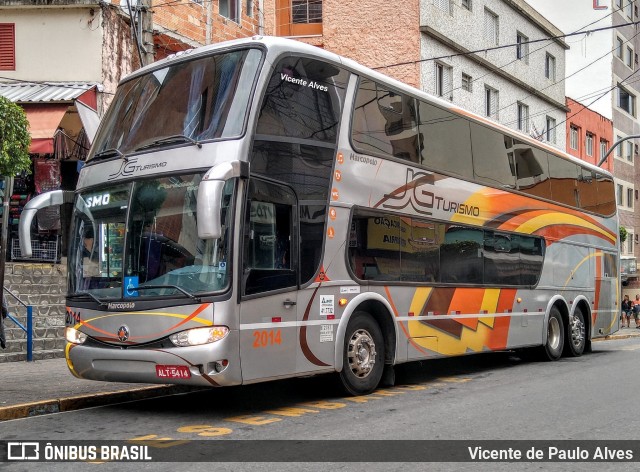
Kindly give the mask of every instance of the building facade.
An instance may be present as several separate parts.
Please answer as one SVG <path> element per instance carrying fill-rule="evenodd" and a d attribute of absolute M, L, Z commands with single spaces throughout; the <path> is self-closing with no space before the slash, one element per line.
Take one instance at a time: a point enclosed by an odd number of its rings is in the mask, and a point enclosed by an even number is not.
<path fill-rule="evenodd" d="M 637 100 L 640 95 L 640 84 L 637 80 L 638 56 L 640 49 L 640 36 L 635 24 L 639 19 L 637 0 L 601 0 L 593 3 L 580 0 L 565 0 L 566 7 L 573 15 L 565 14 L 557 8 L 557 2 L 550 0 L 528 0 L 530 4 L 568 33 L 575 33 L 571 39 L 572 47 L 567 53 L 567 73 L 566 90 L 577 106 L 567 116 L 567 122 L 579 120 L 579 115 L 591 109 L 613 122 L 612 145 L 628 137 L 640 135 L 640 125 Z M 620 226 L 626 230 L 627 238 L 621 245 L 621 270 L 624 282 L 623 293 L 633 297 L 640 292 L 640 281 L 637 270 L 637 259 L 640 254 L 640 209 L 637 183 L 640 176 L 638 138 L 633 138 L 622 142 L 609 156 L 607 165 L 612 166 L 616 184 Z M 569 140 L 567 151 L 571 152 Z"/>

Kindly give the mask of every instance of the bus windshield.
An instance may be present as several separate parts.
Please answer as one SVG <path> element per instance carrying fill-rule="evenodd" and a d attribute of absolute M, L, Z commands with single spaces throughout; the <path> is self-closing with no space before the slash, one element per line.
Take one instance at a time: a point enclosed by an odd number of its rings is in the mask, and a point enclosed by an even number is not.
<path fill-rule="evenodd" d="M 222 212 L 223 236 L 215 241 L 198 239 L 196 215 L 198 187 L 202 177 L 200 173 L 114 185 L 82 192 L 76 196 L 69 259 L 69 282 L 70 296 L 85 295 L 101 301 L 137 297 L 193 297 L 197 294 L 220 292 L 226 288 L 229 280 L 228 273 L 229 248 L 227 230 L 231 214 L 229 207 L 233 190 L 233 180 L 226 183 L 223 193 Z"/>
<path fill-rule="evenodd" d="M 158 146 L 179 143 L 197 143 L 208 140 L 241 136 L 243 131 L 254 80 L 258 70 L 261 54 L 258 49 L 244 49 L 177 63 L 136 77 L 120 85 L 98 132 L 88 160 L 126 155 Z"/>

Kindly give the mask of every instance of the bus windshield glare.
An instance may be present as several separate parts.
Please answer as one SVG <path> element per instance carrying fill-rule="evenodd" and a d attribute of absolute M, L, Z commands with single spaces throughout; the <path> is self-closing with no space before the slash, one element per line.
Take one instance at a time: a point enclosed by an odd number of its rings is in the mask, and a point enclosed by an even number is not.
<path fill-rule="evenodd" d="M 120 85 L 98 132 L 88 160 L 125 155 L 162 145 L 180 143 L 196 143 L 209 140 L 236 137 L 242 134 L 254 80 L 258 70 L 261 54 L 258 49 L 244 49 L 173 64 L 134 78 Z"/>
<path fill-rule="evenodd" d="M 69 283 L 70 295 L 87 295 L 101 301 L 127 298 L 158 297 L 192 297 L 196 294 L 220 292 L 226 288 L 229 281 L 228 274 L 229 246 L 226 232 L 231 214 L 229 207 L 233 190 L 233 181 L 228 181 L 224 187 L 221 207 L 222 237 L 214 240 L 198 239 L 196 215 L 198 187 L 203 175 L 191 174 L 119 184 L 83 192 L 77 195 L 74 207 L 74 219 L 69 257 Z"/>

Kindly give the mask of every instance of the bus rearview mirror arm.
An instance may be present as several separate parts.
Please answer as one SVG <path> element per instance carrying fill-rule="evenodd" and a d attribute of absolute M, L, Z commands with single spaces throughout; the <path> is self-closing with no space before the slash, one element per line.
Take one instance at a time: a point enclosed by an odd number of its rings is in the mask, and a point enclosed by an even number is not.
<path fill-rule="evenodd" d="M 65 190 L 55 190 L 38 195 L 26 204 L 20 216 L 19 225 L 19 238 L 21 253 L 24 257 L 32 257 L 32 250 L 30 229 L 32 221 L 38 210 L 51 206 L 64 204 L 73 202 L 74 192 Z"/>
<path fill-rule="evenodd" d="M 226 181 L 232 178 L 249 178 L 249 162 L 225 162 L 212 167 L 204 176 L 198 188 L 197 209 L 197 221 L 198 237 L 204 240 L 221 238 L 222 234 L 221 213 L 222 194 Z"/>

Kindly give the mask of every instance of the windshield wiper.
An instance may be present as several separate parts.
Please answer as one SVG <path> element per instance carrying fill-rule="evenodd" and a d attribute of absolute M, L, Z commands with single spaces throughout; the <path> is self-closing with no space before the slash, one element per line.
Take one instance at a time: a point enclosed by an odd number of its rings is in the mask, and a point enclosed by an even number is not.
<path fill-rule="evenodd" d="M 202 144 L 198 141 L 186 135 L 179 134 L 177 135 L 168 136 L 157 139 L 150 143 L 141 146 L 135 149 L 135 151 L 138 151 L 165 144 L 180 143 L 187 142 L 197 146 L 198 148 L 202 148 Z"/>
<path fill-rule="evenodd" d="M 108 304 L 91 293 L 89 292 L 79 292 L 75 294 L 70 296 L 69 298 L 75 298 L 87 295 L 89 297 L 95 301 L 101 306 L 107 306 Z"/>
<path fill-rule="evenodd" d="M 184 289 L 175 285 L 145 285 L 143 286 L 138 286 L 131 289 L 137 291 L 149 289 L 164 289 L 168 288 L 170 289 L 174 289 L 198 303 L 202 300 Z"/>
<path fill-rule="evenodd" d="M 126 156 L 118 149 L 114 148 L 111 148 L 104 150 L 97 153 L 93 155 L 92 159 L 99 159 L 112 157 L 117 156 L 126 159 Z"/>

